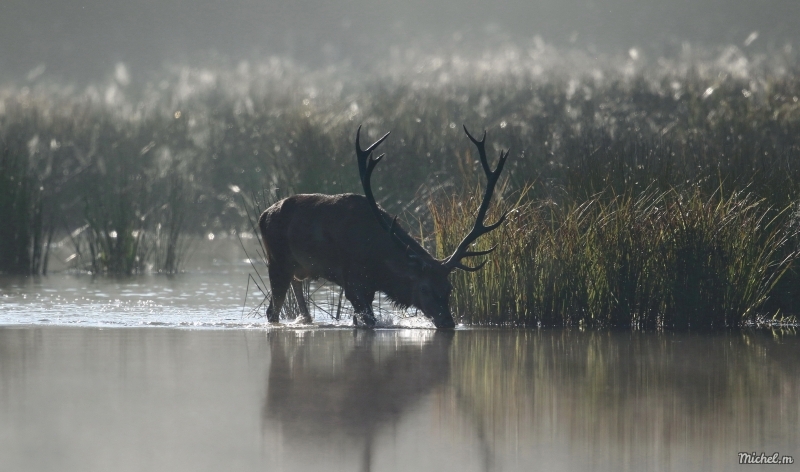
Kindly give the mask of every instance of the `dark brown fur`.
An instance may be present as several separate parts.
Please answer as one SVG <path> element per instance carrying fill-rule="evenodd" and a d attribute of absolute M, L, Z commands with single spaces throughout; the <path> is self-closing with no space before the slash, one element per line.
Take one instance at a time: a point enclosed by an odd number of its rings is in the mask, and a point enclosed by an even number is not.
<path fill-rule="evenodd" d="M 259 220 L 259 226 L 266 249 L 273 295 L 266 313 L 269 321 L 276 322 L 288 288 L 292 284 L 296 294 L 301 290 L 297 280 L 323 278 L 343 287 L 347 298 L 354 307 L 357 320 L 371 327 L 375 321 L 371 306 L 376 291 L 382 291 L 397 304 L 404 307 L 413 306 L 419 308 L 439 327 L 454 327 L 448 304 L 451 287 L 447 278 L 450 271 L 430 255 L 400 227 L 396 227 L 394 233 L 411 251 L 404 251 L 380 225 L 364 196 L 352 194 L 327 195 L 317 194 L 302 194 L 286 198 L 276 203 L 263 212 Z M 304 310 L 305 321 L 310 321 L 310 315 Z M 390 216 L 381 210 L 390 222 Z"/>

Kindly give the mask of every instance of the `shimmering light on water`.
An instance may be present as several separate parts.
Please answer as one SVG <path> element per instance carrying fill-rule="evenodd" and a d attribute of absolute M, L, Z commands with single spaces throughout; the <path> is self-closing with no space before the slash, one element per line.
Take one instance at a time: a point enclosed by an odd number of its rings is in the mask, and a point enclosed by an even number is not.
<path fill-rule="evenodd" d="M 147 275 L 129 278 L 93 278 L 89 276 L 57 275 L 41 278 L 0 277 L 0 325 L 73 325 L 121 327 L 156 326 L 204 328 L 261 328 L 264 324 L 264 296 L 251 282 L 248 287 L 248 274 L 238 267 L 233 273 L 203 273 L 183 274 L 172 278 L 156 275 Z M 339 322 L 334 319 L 338 304 L 338 292 L 327 286 L 313 285 L 312 290 L 314 303 L 311 307 L 317 325 L 334 326 L 350 326 L 349 305 L 345 300 Z M 431 327 L 431 323 L 424 319 L 393 311 L 386 300 L 378 296 L 373 304 L 382 326 Z"/>
<path fill-rule="evenodd" d="M 159 276 L 144 276 L 133 278 L 92 278 L 88 276 L 55 276 L 37 279 L 21 278 L 0 278 L 0 325 L 35 324 L 113 326 L 138 326 L 147 325 L 208 327 L 247 326 L 264 321 L 242 315 L 242 307 L 245 300 L 246 275 L 194 274 L 170 278 Z M 257 294 L 251 293 L 251 302 L 255 301 Z"/>

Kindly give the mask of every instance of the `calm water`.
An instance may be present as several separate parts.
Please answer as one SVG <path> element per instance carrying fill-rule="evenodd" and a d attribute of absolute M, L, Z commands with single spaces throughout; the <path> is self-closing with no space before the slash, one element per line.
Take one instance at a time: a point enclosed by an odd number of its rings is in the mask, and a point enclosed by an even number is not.
<path fill-rule="evenodd" d="M 115 282 L 56 277 L 38 282 L 3 281 L 0 308 L 0 471 L 65 471 L 370 470 L 503 471 L 528 470 L 798 470 L 800 449 L 800 340 L 790 333 L 734 332 L 709 335 L 565 330 L 457 330 L 448 334 L 427 329 L 381 329 L 369 331 L 338 327 L 264 329 L 258 320 L 241 316 L 246 278 L 196 275 L 172 280 L 157 277 Z M 739 466 L 739 451 L 793 455 L 796 465 Z"/>

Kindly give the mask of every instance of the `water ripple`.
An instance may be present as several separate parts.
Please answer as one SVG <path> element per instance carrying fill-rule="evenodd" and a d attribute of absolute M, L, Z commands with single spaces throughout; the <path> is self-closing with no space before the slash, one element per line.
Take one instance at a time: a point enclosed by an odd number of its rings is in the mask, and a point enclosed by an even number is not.
<path fill-rule="evenodd" d="M 186 274 L 171 278 L 155 275 L 148 275 L 129 278 L 93 278 L 86 276 L 56 275 L 42 278 L 0 277 L 0 325 L 112 326 L 117 327 L 158 326 L 196 328 L 261 328 L 265 327 L 263 300 L 263 296 L 259 291 L 246 293 L 247 274 L 205 274 Z M 352 327 L 352 321 L 347 315 L 336 321 L 331 315 L 336 310 L 331 310 L 323 299 L 331 297 L 330 293 L 315 287 L 314 324 L 309 327 Z M 424 318 L 398 316 L 387 308 L 386 302 L 376 298 L 375 310 L 379 317 L 378 327 L 431 328 L 432 324 Z M 295 329 L 308 327 L 287 321 L 283 326 Z"/>

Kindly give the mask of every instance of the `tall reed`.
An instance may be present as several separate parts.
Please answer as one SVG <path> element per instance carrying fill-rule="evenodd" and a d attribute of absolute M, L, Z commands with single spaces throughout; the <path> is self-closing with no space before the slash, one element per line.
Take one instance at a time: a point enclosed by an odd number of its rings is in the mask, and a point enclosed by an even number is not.
<path fill-rule="evenodd" d="M 3 146 L 0 150 L 0 223 L 0 272 L 26 274 L 39 272 L 42 238 L 42 195 L 38 180 L 28 169 L 28 157 Z"/>
<path fill-rule="evenodd" d="M 23 143 L 24 135 L 20 132 L 28 123 L 22 123 L 5 129 L 0 129 L 0 273 L 22 274 L 22 275 L 47 273 L 48 246 L 53 234 L 53 226 L 45 222 L 44 210 L 46 197 L 42 172 L 37 168 L 38 136 Z"/>
<path fill-rule="evenodd" d="M 456 272 L 452 279 L 454 284 L 453 309 L 463 323 L 487 325 L 587 325 L 693 328 L 714 328 L 740 326 L 761 314 L 774 288 L 798 256 L 796 228 L 792 227 L 787 210 L 775 211 L 751 193 L 739 192 L 725 195 L 720 191 L 708 196 L 695 187 L 661 192 L 650 190 L 637 194 L 600 193 L 585 201 L 566 206 L 519 197 L 514 204 L 507 198 L 497 205 L 494 212 L 514 208 L 502 229 L 488 235 L 479 243 L 483 249 L 498 243 L 499 247 L 483 270 L 476 273 Z M 451 197 L 431 204 L 437 247 L 441 256 L 453 248 L 474 220 L 474 206 L 468 198 Z"/>

